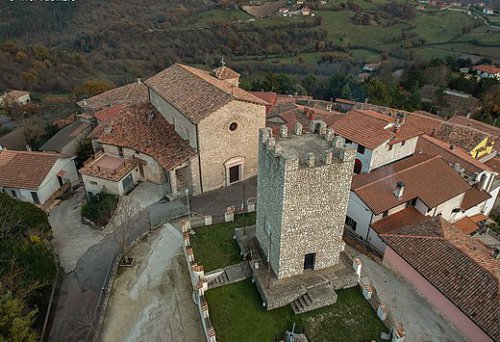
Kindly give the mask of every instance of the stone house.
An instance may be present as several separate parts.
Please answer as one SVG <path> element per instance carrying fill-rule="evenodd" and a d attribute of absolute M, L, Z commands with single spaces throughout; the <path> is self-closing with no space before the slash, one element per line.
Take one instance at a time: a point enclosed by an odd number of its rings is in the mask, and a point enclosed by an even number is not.
<path fill-rule="evenodd" d="M 54 201 L 56 197 L 60 195 L 72 185 L 78 184 L 79 179 L 74 162 L 74 156 L 66 156 L 54 153 L 35 152 L 4 150 L 0 151 L 0 190 L 17 199 L 35 204 L 46 210 Z"/>
<path fill-rule="evenodd" d="M 265 127 L 266 109 L 267 102 L 254 95 L 239 88 L 239 74 L 224 66 L 218 68 L 210 72 L 179 64 L 175 64 L 145 81 L 148 88 L 150 101 L 184 141 L 197 153 L 197 160 L 193 161 L 191 190 L 194 195 L 233 184 L 251 177 L 257 175 L 258 129 Z"/>
<path fill-rule="evenodd" d="M 14 104 L 25 105 L 30 102 L 31 102 L 30 93 L 27 91 L 13 90 L 9 92 L 5 92 L 4 95 L 0 96 L 0 106 L 8 106 Z"/>
<path fill-rule="evenodd" d="M 167 184 L 167 191 L 166 196 L 175 197 L 185 190 L 194 188 L 198 179 L 198 165 L 195 151 L 190 146 L 163 117 L 152 104 L 141 104 L 139 105 L 129 105 L 123 108 L 112 120 L 102 123 L 93 130 L 90 136 L 96 156 L 85 162 L 84 168 L 80 169 L 86 190 L 89 197 L 101 192 L 119 195 L 127 194 L 140 181 L 146 181 L 158 184 Z"/>
<path fill-rule="evenodd" d="M 346 143 L 351 144 L 357 151 L 354 169 L 354 173 L 367 173 L 382 166 L 396 161 L 414 154 L 418 138 L 423 132 L 415 126 L 404 121 L 404 118 L 392 117 L 369 110 L 352 110 L 343 117 L 336 121 L 331 125 L 336 135 L 342 136 L 346 141 Z"/>
<path fill-rule="evenodd" d="M 44 144 L 40 148 L 41 151 L 48 152 L 52 152 L 61 153 L 66 155 L 71 154 L 75 154 L 78 148 L 91 132 L 91 125 L 88 123 L 79 121 L 75 121 L 60 130 L 51 138 Z"/>
<path fill-rule="evenodd" d="M 441 217 L 435 217 L 416 222 L 399 222 L 399 226 L 390 232 L 380 235 L 387 245 L 383 259 L 384 263 L 395 269 L 413 286 L 470 341 L 491 342 L 500 340 L 500 260 L 494 257 L 493 251 L 477 240 L 472 238 L 455 227 Z M 429 336 L 429 340 L 438 340 L 443 337 Z"/>
<path fill-rule="evenodd" d="M 279 279 L 300 275 L 308 269 L 318 270 L 330 267 L 339 263 L 340 252 L 345 248 L 342 239 L 354 158 L 354 149 L 344 149 L 344 140 L 340 136 L 334 139 L 333 132 L 321 121 L 313 121 L 311 130 L 322 134 L 303 133 L 301 124 L 297 123 L 295 130 L 289 133 L 286 125 L 282 126 L 280 136 L 274 137 L 270 128 L 262 129 L 260 133 L 259 160 L 259 171 L 257 195 L 257 211 L 256 234 L 260 247 L 269 260 L 275 275 Z"/>
<path fill-rule="evenodd" d="M 368 174 L 360 174 L 353 177 L 345 224 L 348 228 L 381 252 L 385 250 L 385 245 L 378 235 L 391 230 L 391 221 L 413 222 L 426 216 L 441 216 L 447 220 L 454 221 L 462 210 L 462 206 L 466 193 L 472 187 L 439 156 L 431 156 L 423 154 L 417 154 L 411 157 L 380 168 Z"/>

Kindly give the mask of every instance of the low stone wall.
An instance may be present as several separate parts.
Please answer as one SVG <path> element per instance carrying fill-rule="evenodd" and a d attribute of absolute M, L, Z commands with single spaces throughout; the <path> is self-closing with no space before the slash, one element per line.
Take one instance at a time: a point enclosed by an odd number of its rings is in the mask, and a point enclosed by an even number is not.
<path fill-rule="evenodd" d="M 181 222 L 182 233 L 184 242 L 183 249 L 187 264 L 191 280 L 192 286 L 194 291 L 193 298 L 198 308 L 200 315 L 204 332 L 207 342 L 216 342 L 216 332 L 212 325 L 209 315 L 209 308 L 204 295 L 208 288 L 208 281 L 204 271 L 204 266 L 196 263 L 194 253 L 190 241 L 190 236 L 189 231 L 191 227 L 190 222 L 185 220 Z M 216 272 L 210 275 L 211 277 L 218 273 Z M 224 271 L 222 270 L 219 275 Z"/>
<path fill-rule="evenodd" d="M 386 340 L 390 340 L 392 342 L 404 342 L 406 337 L 405 331 L 402 325 L 397 325 L 393 319 L 387 307 L 380 300 L 374 287 L 366 276 L 362 276 L 362 270 L 363 264 L 361 260 L 357 258 L 353 258 L 352 261 L 353 268 L 356 272 L 358 276 L 358 284 L 363 294 L 363 296 L 370 304 L 377 314 L 378 317 L 391 332 L 386 336 L 381 336 Z"/>

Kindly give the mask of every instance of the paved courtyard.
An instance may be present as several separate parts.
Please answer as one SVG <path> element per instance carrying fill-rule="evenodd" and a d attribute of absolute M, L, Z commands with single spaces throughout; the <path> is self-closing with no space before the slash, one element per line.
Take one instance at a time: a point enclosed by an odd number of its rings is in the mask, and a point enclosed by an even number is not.
<path fill-rule="evenodd" d="M 154 232 L 146 241 L 140 243 L 132 249 L 131 255 L 136 260 L 134 266 L 130 268 L 120 269 L 114 283 L 109 305 L 103 327 L 101 338 L 102 342 L 131 341 L 204 341 L 198 310 L 193 302 L 191 285 L 185 259 L 182 250 L 182 237 L 179 231 L 169 223 Z"/>
<path fill-rule="evenodd" d="M 375 287 L 382 302 L 388 306 L 395 321 L 402 324 L 407 334 L 407 341 L 418 342 L 429 342 L 433 341 L 440 342 L 463 342 L 467 341 L 462 335 L 458 333 L 454 327 L 446 320 L 424 299 L 405 281 L 390 270 L 374 261 L 362 254 L 357 254 L 363 263 L 363 267 L 371 282 Z"/>

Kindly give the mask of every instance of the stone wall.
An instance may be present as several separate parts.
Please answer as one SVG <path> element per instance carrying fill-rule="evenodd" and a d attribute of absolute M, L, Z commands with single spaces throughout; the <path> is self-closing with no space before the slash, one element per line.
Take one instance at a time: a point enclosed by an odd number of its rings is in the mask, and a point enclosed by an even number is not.
<path fill-rule="evenodd" d="M 234 100 L 198 123 L 199 152 L 201 161 L 202 185 L 203 191 L 205 192 L 223 187 L 227 185 L 226 178 L 227 177 L 225 163 L 234 158 L 239 157 L 243 158 L 244 162 L 243 171 L 243 179 L 247 179 L 257 174 L 258 141 L 258 133 L 259 129 L 265 127 L 265 106 Z M 234 122 L 238 125 L 234 132 L 229 129 L 230 124 Z"/>
<path fill-rule="evenodd" d="M 304 269 L 304 258 L 306 254 L 315 253 L 314 269 L 320 269 L 332 266 L 338 263 L 340 253 L 343 248 L 342 236 L 350 189 L 355 153 L 354 149 L 345 149 L 343 139 L 338 137 L 335 142 L 342 141 L 335 149 L 332 142 L 325 141 L 326 135 L 308 134 L 297 136 L 293 133 L 283 138 L 272 138 L 270 129 L 263 129 L 260 136 L 257 214 L 257 238 L 263 250 L 267 254 L 269 250 L 269 239 L 271 239 L 271 265 L 278 279 L 302 274 Z M 307 150 L 316 150 L 315 160 L 307 166 L 308 161 L 286 150 L 291 143 L 295 152 L 303 146 Z M 309 148 L 307 144 L 315 144 Z M 291 139 L 297 142 L 290 143 Z M 286 144 L 280 143 L 287 140 Z M 322 155 L 324 159 L 317 156 Z"/>

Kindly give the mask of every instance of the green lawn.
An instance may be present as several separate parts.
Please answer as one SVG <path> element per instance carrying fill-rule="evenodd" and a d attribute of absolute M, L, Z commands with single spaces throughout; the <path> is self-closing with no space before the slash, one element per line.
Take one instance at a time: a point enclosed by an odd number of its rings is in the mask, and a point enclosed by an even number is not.
<path fill-rule="evenodd" d="M 196 262 L 204 266 L 205 271 L 211 271 L 238 263 L 242 260 L 239 247 L 233 238 L 234 234 L 234 229 L 246 225 L 251 225 L 255 224 L 256 217 L 255 213 L 245 214 L 245 218 L 241 215 L 237 215 L 234 222 L 214 224 L 210 226 L 202 227 L 194 229 L 196 234 L 190 238 L 193 249 Z"/>
<path fill-rule="evenodd" d="M 234 284 L 209 290 L 206 294 L 210 312 L 210 317 L 216 331 L 218 341 L 226 342 L 230 341 L 269 342 L 274 341 L 274 337 L 281 337 L 285 330 L 291 330 L 293 323 L 296 323 L 296 332 L 304 330 L 310 342 L 335 342 L 380 340 L 381 333 L 387 331 L 385 327 L 379 320 L 369 304 L 363 297 L 358 287 L 338 291 L 338 302 L 330 306 L 299 315 L 295 315 L 289 306 L 265 312 L 261 305 L 262 301 L 254 285 L 249 279 Z"/>

